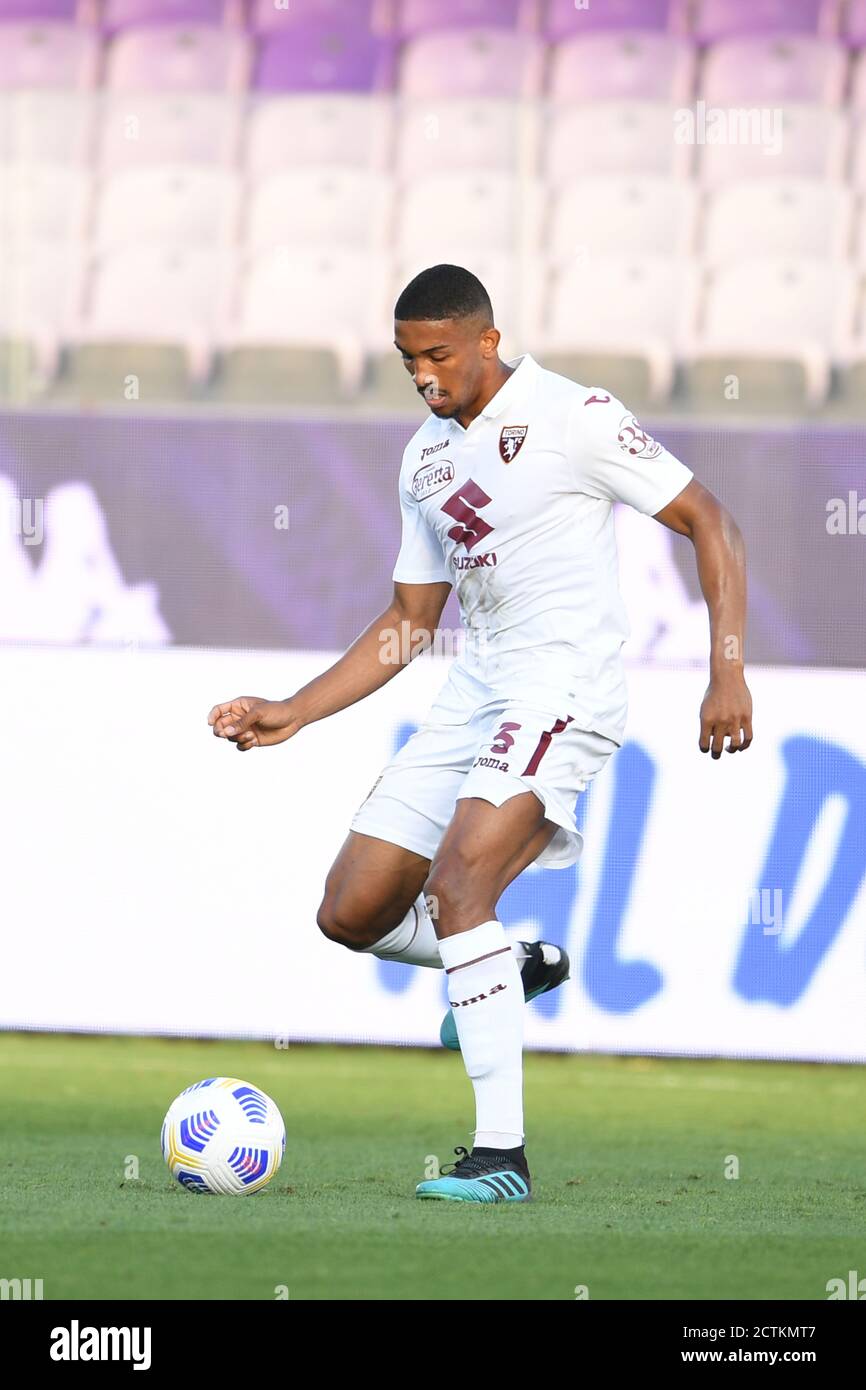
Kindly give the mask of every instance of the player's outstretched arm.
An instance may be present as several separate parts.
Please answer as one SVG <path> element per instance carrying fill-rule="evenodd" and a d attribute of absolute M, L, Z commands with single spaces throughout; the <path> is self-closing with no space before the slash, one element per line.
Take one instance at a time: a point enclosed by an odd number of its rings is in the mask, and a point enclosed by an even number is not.
<path fill-rule="evenodd" d="M 337 662 L 286 700 L 272 701 L 255 697 L 242 697 L 214 706 L 207 718 L 215 736 L 234 742 L 240 751 L 284 742 L 304 727 L 354 704 L 388 682 L 419 653 L 429 647 L 451 587 L 447 581 L 427 584 L 394 583 L 394 599 L 386 610 L 365 629 Z"/>
<path fill-rule="evenodd" d="M 693 479 L 673 501 L 655 515 L 658 522 L 691 539 L 695 547 L 699 580 L 709 611 L 711 641 L 710 680 L 700 711 L 700 749 L 718 760 L 728 738 L 727 752 L 745 751 L 752 742 L 752 699 L 744 678 L 744 646 L 746 603 L 745 549 L 742 536 L 733 518 L 712 493 Z"/>

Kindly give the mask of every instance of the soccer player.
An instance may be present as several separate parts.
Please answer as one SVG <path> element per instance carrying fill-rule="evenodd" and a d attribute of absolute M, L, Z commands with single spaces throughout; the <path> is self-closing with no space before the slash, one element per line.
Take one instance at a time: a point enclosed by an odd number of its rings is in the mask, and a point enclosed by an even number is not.
<path fill-rule="evenodd" d="M 524 1148 L 522 1059 L 524 1001 L 567 979 L 568 957 L 549 943 L 510 942 L 495 910 L 504 889 L 531 863 L 560 868 L 576 862 L 583 844 L 574 819 L 577 798 L 622 742 L 627 704 L 619 649 L 629 631 L 618 590 L 613 504 L 621 500 L 692 540 L 710 622 L 710 681 L 701 706 L 699 748 L 713 758 L 749 748 L 752 704 L 743 673 L 745 582 L 743 540 L 731 516 L 679 460 L 648 435 L 622 403 L 601 387 L 588 388 L 542 368 L 529 354 L 503 363 L 489 297 L 480 281 L 464 268 L 443 263 L 424 270 L 406 286 L 395 305 L 395 346 L 431 413 L 405 447 L 399 481 L 403 539 L 393 574 L 394 599 L 333 666 L 283 701 L 243 697 L 215 706 L 208 717 L 214 733 L 245 751 L 281 742 L 386 684 L 433 635 L 452 585 L 457 591 L 466 640 L 424 722 L 386 767 L 360 808 L 327 880 L 317 924 L 328 938 L 358 952 L 447 970 L 451 1010 L 442 1027 L 442 1041 L 460 1050 L 475 1093 L 476 1123 L 472 1153 L 458 1145 L 452 1171 L 417 1185 L 417 1197 L 481 1202 L 529 1200 L 532 1186 Z M 395 662 L 393 634 L 409 631 L 413 645 Z"/>

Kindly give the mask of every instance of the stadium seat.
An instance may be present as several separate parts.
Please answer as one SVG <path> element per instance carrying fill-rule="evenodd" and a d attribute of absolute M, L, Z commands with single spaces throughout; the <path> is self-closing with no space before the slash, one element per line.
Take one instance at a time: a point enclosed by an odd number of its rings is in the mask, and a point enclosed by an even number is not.
<path fill-rule="evenodd" d="M 204 248 L 233 247 L 237 239 L 240 203 L 240 178 L 236 173 L 214 166 L 169 164 L 114 173 L 104 181 L 97 203 L 94 238 L 96 247 L 102 252 L 137 244 Z"/>
<path fill-rule="evenodd" d="M 532 36 L 494 28 L 442 30 L 417 37 L 406 44 L 401 59 L 398 84 L 402 96 L 416 98 L 455 97 L 461 99 L 472 97 L 526 98 L 538 95 L 541 87 L 544 53 L 542 43 Z"/>
<path fill-rule="evenodd" d="M 718 267 L 708 277 L 696 337 L 687 354 L 689 359 L 688 383 L 691 396 L 703 405 L 713 398 L 721 405 L 724 401 L 723 382 L 737 381 L 741 408 L 765 409 L 773 405 L 786 411 L 803 404 L 821 405 L 829 390 L 831 360 L 848 352 L 853 328 L 855 276 L 849 264 L 804 258 L 775 259 L 757 258 Z"/>
<path fill-rule="evenodd" d="M 838 0 L 694 0 L 693 33 L 700 43 L 710 43 L 744 34 L 803 33 L 831 37 L 837 33 Z"/>
<path fill-rule="evenodd" d="M 3 23 L 0 27 L 0 89 L 18 88 L 23 89 L 46 88 L 87 89 L 94 85 L 98 70 L 99 42 L 95 33 L 68 23 L 48 21 L 36 23 L 16 22 Z"/>
<path fill-rule="evenodd" d="M 321 26 L 301 29 L 297 34 L 290 31 L 266 34 L 259 40 L 257 60 L 254 71 L 254 87 L 261 91 L 304 92 L 344 92 L 371 93 L 391 90 L 394 83 L 394 46 L 391 40 L 384 40 L 364 31 L 351 31 Z"/>
<path fill-rule="evenodd" d="M 224 337 L 224 349 L 213 394 L 225 402 L 328 402 L 354 394 L 360 384 L 365 346 L 369 341 L 383 294 L 386 260 L 357 250 L 324 251 L 301 248 L 287 248 L 255 257 L 247 268 L 239 299 L 239 310 Z"/>
<path fill-rule="evenodd" d="M 404 177 L 423 174 L 431 159 L 441 158 L 450 170 L 474 169 L 488 172 L 535 173 L 538 154 L 540 111 L 535 103 L 479 98 L 464 100 L 448 98 L 443 100 L 401 101 L 396 112 L 397 146 L 396 171 Z"/>
<path fill-rule="evenodd" d="M 102 104 L 99 137 L 99 161 L 104 169 L 118 169 L 177 163 L 233 165 L 237 158 L 241 125 L 239 100 L 214 93 L 179 93 L 136 93 L 133 103 L 128 97 L 108 94 Z"/>
<path fill-rule="evenodd" d="M 687 0 L 607 0 L 602 4 L 590 4 L 578 9 L 573 0 L 547 0 L 544 22 L 544 34 L 549 40 L 555 42 L 572 37 L 578 33 L 610 29 L 650 30 L 685 33 L 687 21 Z"/>
<path fill-rule="evenodd" d="M 232 92 L 240 90 L 246 82 L 250 57 L 249 40 L 241 34 L 202 24 L 165 24 L 125 31 L 116 36 L 109 45 L 106 63 L 106 85 L 110 90 L 130 92 L 163 91 L 184 93 L 214 91 Z"/>
<path fill-rule="evenodd" d="M 606 254 L 638 255 L 642 253 L 676 256 L 690 255 L 693 251 L 697 200 L 694 186 L 687 182 L 671 180 L 659 175 L 595 175 L 555 185 L 549 235 L 546 244 L 549 257 L 558 263 L 582 254 L 592 258 Z"/>
<path fill-rule="evenodd" d="M 850 189 L 841 183 L 831 184 L 821 180 L 783 179 L 752 180 L 726 186 L 713 193 L 706 210 L 702 250 L 707 261 L 715 265 L 756 256 L 845 258 L 849 254 L 853 198 Z"/>
<path fill-rule="evenodd" d="M 436 248 L 442 244 L 443 224 L 447 225 L 447 236 L 454 244 L 503 251 L 535 250 L 539 243 L 544 189 L 538 180 L 494 172 L 486 173 L 472 171 L 428 175 L 406 181 L 398 199 L 395 243 L 397 254 L 432 254 L 437 261 Z"/>
<path fill-rule="evenodd" d="M 247 247 L 256 252 L 279 246 L 305 246 L 326 250 L 342 247 L 373 251 L 385 248 L 390 235 L 394 192 L 393 182 L 387 175 L 333 166 L 310 166 L 271 175 L 254 190 L 248 210 L 246 237 Z"/>
<path fill-rule="evenodd" d="M 695 60 L 694 49 L 687 41 L 663 33 L 647 32 L 608 32 L 600 31 L 560 43 L 553 49 L 549 80 L 549 96 L 554 103 L 563 104 L 605 100 L 627 101 L 633 100 L 683 102 L 691 98 L 694 82 Z"/>
<path fill-rule="evenodd" d="M 52 90 L 0 92 L 0 163 L 85 165 L 91 160 L 96 98 L 91 92 Z"/>
<path fill-rule="evenodd" d="M 3 0 L 0 4 L 0 23 L 23 18 L 31 22 L 38 20 L 55 20 L 73 22 L 79 17 L 80 4 L 78 0 Z"/>
<path fill-rule="evenodd" d="M 837 106 L 843 98 L 848 68 L 848 53 L 842 45 L 833 41 L 793 34 L 781 36 L 755 37 L 727 40 L 711 47 L 705 57 L 701 76 L 700 93 L 707 103 L 809 102 Z"/>
<path fill-rule="evenodd" d="M 247 125 L 245 163 L 250 177 L 256 179 L 281 169 L 312 165 L 334 165 L 381 172 L 391 165 L 392 133 L 392 111 L 387 97 L 332 94 L 265 97 L 256 99 L 251 107 Z"/>
<path fill-rule="evenodd" d="M 81 242 L 85 237 L 90 206 L 91 180 L 90 173 L 72 165 L 43 165 L 32 163 L 0 166 L 0 254 L 6 254 L 12 246 L 22 252 L 33 243 Z"/>
<path fill-rule="evenodd" d="M 436 29 L 466 27 L 502 27 L 517 31 L 533 32 L 535 28 L 536 12 L 535 0 L 440 0 L 435 5 L 426 0 L 398 0 L 398 31 L 405 39 Z"/>
<path fill-rule="evenodd" d="M 573 107 L 554 108 L 550 113 L 542 144 L 546 177 L 553 184 L 573 176 L 599 174 L 654 174 L 680 178 L 688 176 L 694 157 L 694 147 L 674 140 L 675 109 L 664 103 L 642 102 L 595 102 Z"/>
<path fill-rule="evenodd" d="M 599 256 L 578 258 L 570 263 L 554 266 L 548 283 L 540 360 L 551 369 L 588 383 L 601 382 L 606 388 L 632 402 L 657 401 L 667 398 L 673 386 L 675 355 L 680 343 L 688 338 L 695 304 L 695 270 L 691 264 L 668 256 Z"/>
<path fill-rule="evenodd" d="M 82 245 L 70 242 L 65 245 L 38 243 L 0 250 L 0 389 L 8 400 L 25 400 L 43 392 L 57 370 L 62 346 L 76 331 L 80 310 L 84 276 L 84 258 Z"/>
<path fill-rule="evenodd" d="M 716 144 L 704 143 L 699 150 L 699 173 L 704 186 L 713 187 L 747 178 L 790 177 L 837 180 L 843 177 L 848 143 L 848 121 L 844 112 L 820 106 L 787 103 L 780 109 L 777 129 L 775 112 L 767 108 L 757 113 L 759 119 L 768 121 L 764 144 L 754 137 Z"/>
<path fill-rule="evenodd" d="M 233 18 L 240 18 L 239 0 L 103 0 L 100 22 L 102 29 L 109 33 L 124 29 L 153 24 L 202 24 L 218 26 Z"/>
<path fill-rule="evenodd" d="M 58 389 L 64 395 L 122 401 L 129 377 L 137 378 L 135 385 L 143 402 L 184 398 L 204 382 L 210 369 L 213 349 L 229 315 L 234 282 L 234 259 L 222 252 L 192 248 L 125 247 L 98 258 L 93 268 L 80 329 Z"/>
<path fill-rule="evenodd" d="M 385 34 L 391 31 L 391 0 L 283 0 L 279 7 L 271 0 L 250 0 L 248 12 L 250 25 L 255 34 L 285 30 L 298 31 L 315 28 L 329 28 L 334 32 L 353 32 L 358 35 Z"/>

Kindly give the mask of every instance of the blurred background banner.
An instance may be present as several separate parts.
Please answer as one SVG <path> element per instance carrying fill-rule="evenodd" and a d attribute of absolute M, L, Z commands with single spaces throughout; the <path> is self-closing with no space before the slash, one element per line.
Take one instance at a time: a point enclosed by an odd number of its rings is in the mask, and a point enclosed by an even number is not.
<path fill-rule="evenodd" d="M 359 958 L 323 939 L 314 923 L 328 867 L 381 767 L 424 715 L 448 667 L 444 655 L 420 658 L 384 689 L 278 749 L 239 759 L 206 728 L 209 707 L 241 693 L 284 697 L 327 667 L 388 604 L 399 539 L 398 473 L 403 446 L 427 414 L 393 345 L 393 302 L 418 270 L 445 261 L 469 268 L 489 289 L 506 361 L 528 351 L 545 367 L 612 392 L 729 507 L 746 536 L 751 590 L 747 648 L 756 737 L 749 755 L 711 763 L 696 747 L 709 637 L 690 544 L 625 507 L 616 508 L 631 698 L 627 742 L 581 804 L 587 851 L 577 869 L 526 872 L 499 906 L 512 933 L 564 942 L 574 956 L 571 982 L 527 1010 L 530 1047 L 866 1061 L 866 738 L 863 721 L 866 656 L 866 4 L 861 0 L 128 0 L 0 0 L 0 689 L 3 693 L 0 1026 L 435 1044 L 444 996 L 441 974 Z M 442 627 L 459 626 L 453 594 Z"/>
<path fill-rule="evenodd" d="M 447 668 L 447 660 L 423 656 L 369 700 L 305 730 L 283 747 L 243 756 L 211 736 L 204 719 L 212 700 L 242 689 L 277 696 L 292 691 L 337 656 L 170 649 L 151 651 L 0 649 L 0 676 L 11 733 L 3 752 L 6 818 L 0 908 L 7 931 L 0 985 L 0 1026 L 259 1037 L 277 1042 L 312 1039 L 435 1045 L 445 1004 L 443 972 L 362 958 L 322 938 L 314 922 L 327 870 L 382 765 L 422 718 Z M 712 762 L 697 751 L 698 709 L 706 678 L 700 669 L 648 670 L 630 671 L 632 708 L 627 741 L 580 804 L 586 847 L 577 868 L 528 871 L 504 893 L 498 912 L 512 935 L 558 941 L 572 953 L 572 980 L 528 1008 L 528 1047 L 866 1061 L 863 1028 L 866 843 L 866 743 L 859 672 L 753 668 L 757 739 L 748 756 Z"/>
<path fill-rule="evenodd" d="M 413 426 L 402 420 L 296 420 L 141 417 L 0 416 L 0 503 L 6 523 L 0 537 L 0 641 L 162 644 L 290 649 L 343 648 L 387 605 L 400 535 L 397 475 Z M 749 655 L 757 663 L 866 667 L 866 604 L 862 603 L 866 533 L 866 472 L 863 431 L 853 427 L 719 429 L 644 421 L 734 513 L 745 535 L 750 565 Z M 708 627 L 690 545 L 623 506 L 617 509 L 622 584 L 633 632 L 627 653 L 655 661 L 706 661 Z M 452 595 L 443 623 L 459 627 L 459 613 Z"/>

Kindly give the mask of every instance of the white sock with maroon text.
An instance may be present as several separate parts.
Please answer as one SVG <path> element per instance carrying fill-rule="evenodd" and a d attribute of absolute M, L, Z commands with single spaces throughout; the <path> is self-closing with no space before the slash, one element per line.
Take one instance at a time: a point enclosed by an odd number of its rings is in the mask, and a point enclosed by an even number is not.
<path fill-rule="evenodd" d="M 420 894 L 401 923 L 377 942 L 359 952 L 372 954 L 384 959 L 439 969 L 444 968 L 434 924 L 426 904 L 425 896 Z M 516 959 L 521 965 L 527 954 L 524 944 L 515 940 L 510 946 Z"/>
<path fill-rule="evenodd" d="M 518 963 L 509 945 L 503 925 L 495 919 L 439 941 L 441 960 L 448 974 L 449 995 L 466 1070 L 474 1088 L 476 1107 L 474 1146 L 499 1150 L 517 1147 L 524 1143 L 522 1053 L 523 1049 L 524 995 Z"/>

